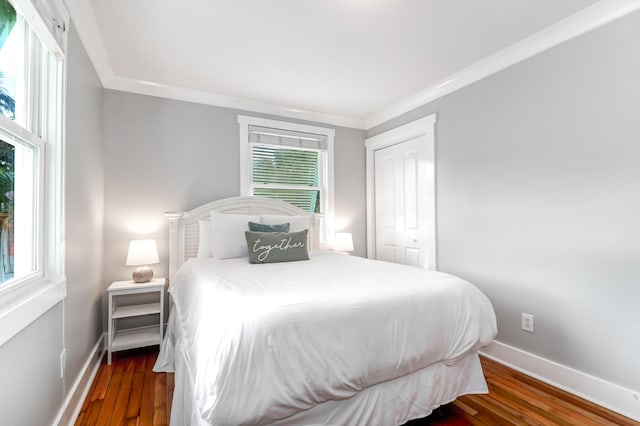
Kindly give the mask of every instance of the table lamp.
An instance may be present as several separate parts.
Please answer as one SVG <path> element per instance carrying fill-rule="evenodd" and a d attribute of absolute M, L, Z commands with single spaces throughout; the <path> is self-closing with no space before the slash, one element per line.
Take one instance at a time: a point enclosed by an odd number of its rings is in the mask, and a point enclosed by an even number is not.
<path fill-rule="evenodd" d="M 349 252 L 354 251 L 354 249 L 352 233 L 336 233 L 334 242 L 333 247 L 334 251 Z"/>
<path fill-rule="evenodd" d="M 140 240 L 130 240 L 126 264 L 128 266 L 139 266 L 135 270 L 132 275 L 134 282 L 139 283 L 149 282 L 153 277 L 153 269 L 147 265 L 160 263 L 156 243 L 156 241 L 152 239 L 142 239 Z"/>

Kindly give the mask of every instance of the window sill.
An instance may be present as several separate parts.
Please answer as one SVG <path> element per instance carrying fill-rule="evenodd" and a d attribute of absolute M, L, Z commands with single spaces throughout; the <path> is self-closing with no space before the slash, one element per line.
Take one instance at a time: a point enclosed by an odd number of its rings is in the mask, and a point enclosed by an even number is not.
<path fill-rule="evenodd" d="M 22 285 L 10 293 L 3 295 L 0 299 L 0 347 L 36 320 L 42 315 L 66 297 L 66 278 L 62 277 L 53 281 L 49 280 L 39 279 L 31 283 Z"/>

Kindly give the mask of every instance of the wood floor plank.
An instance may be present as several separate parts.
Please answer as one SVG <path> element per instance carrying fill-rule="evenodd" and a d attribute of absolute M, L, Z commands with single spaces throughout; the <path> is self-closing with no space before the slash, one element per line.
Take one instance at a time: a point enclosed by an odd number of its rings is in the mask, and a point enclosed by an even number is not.
<path fill-rule="evenodd" d="M 104 369 L 101 365 L 101 367 L 95 383 L 95 387 L 91 396 L 91 402 L 98 400 L 98 399 L 103 400 L 105 397 L 107 389 L 112 373 L 113 364 L 109 365 L 103 362 Z"/>
<path fill-rule="evenodd" d="M 125 361 L 116 359 L 112 363 L 113 371 L 110 378 L 108 390 L 105 395 L 100 411 L 96 424 L 99 426 L 105 426 L 110 425 L 114 407 L 120 390 L 120 383 L 123 373 L 125 365 Z"/>
<path fill-rule="evenodd" d="M 125 424 L 125 426 L 138 426 L 138 417 L 133 417 L 135 418 L 130 418 L 126 419 Z"/>
<path fill-rule="evenodd" d="M 93 426 L 97 424 L 98 418 L 102 405 L 103 400 L 95 400 L 97 401 L 90 402 L 84 415 L 81 423 L 76 423 L 76 425 L 85 426 Z"/>
<path fill-rule="evenodd" d="M 469 407 L 463 410 L 459 405 L 459 399 L 450 404 L 453 414 L 457 417 L 466 421 L 469 425 L 476 426 L 495 426 L 497 423 L 489 418 L 483 413 L 477 411 Z M 472 415 L 468 409 L 475 411 L 475 414 Z"/>
<path fill-rule="evenodd" d="M 110 425 L 119 426 L 124 424 L 126 418 L 127 408 L 130 400 L 130 396 L 135 366 L 135 359 L 132 358 L 124 360 L 125 364 L 123 373 L 121 379 L 118 394 L 116 399 Z"/>
<path fill-rule="evenodd" d="M 534 426 L 526 422 L 526 417 L 523 413 L 504 407 L 500 403 L 489 397 L 484 395 L 466 395 L 462 400 L 479 411 L 487 412 L 490 416 L 503 424 L 506 424 L 518 426 Z"/>
<path fill-rule="evenodd" d="M 153 426 L 166 426 L 168 423 L 167 411 L 166 398 L 166 374 L 162 374 L 157 376 L 155 381 L 154 396 L 154 405 L 153 422 Z"/>
<path fill-rule="evenodd" d="M 151 369 L 156 359 L 147 353 L 146 358 L 147 368 L 144 375 L 143 387 L 140 410 L 139 421 L 139 426 L 153 426 L 153 418 L 155 387 L 155 373 L 153 373 Z"/>
<path fill-rule="evenodd" d="M 147 368 L 147 357 L 145 356 L 136 356 L 135 359 L 136 363 L 135 364 L 135 373 L 140 373 L 144 374 Z"/>
<path fill-rule="evenodd" d="M 478 414 L 478 411 L 470 407 L 463 402 L 459 399 L 458 399 L 451 404 L 455 406 L 466 413 L 471 416 L 474 416 Z"/>
<path fill-rule="evenodd" d="M 136 361 L 129 403 L 127 409 L 126 419 L 138 418 L 140 414 L 140 407 L 144 382 L 144 378 L 146 365 L 146 357 L 141 356 L 136 358 Z"/>

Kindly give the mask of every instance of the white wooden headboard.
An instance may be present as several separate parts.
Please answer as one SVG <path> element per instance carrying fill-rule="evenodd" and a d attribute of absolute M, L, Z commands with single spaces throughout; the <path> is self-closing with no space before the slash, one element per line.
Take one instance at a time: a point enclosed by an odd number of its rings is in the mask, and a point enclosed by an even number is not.
<path fill-rule="evenodd" d="M 171 281 L 179 267 L 188 259 L 197 256 L 199 233 L 199 220 L 210 220 L 210 212 L 260 215 L 265 214 L 275 214 L 295 216 L 304 215 L 309 217 L 309 241 L 310 249 L 318 249 L 318 239 L 319 231 L 313 215 L 283 201 L 262 197 L 248 197 L 233 197 L 214 201 L 185 212 L 170 212 L 164 213 L 169 222 L 169 277 Z"/>

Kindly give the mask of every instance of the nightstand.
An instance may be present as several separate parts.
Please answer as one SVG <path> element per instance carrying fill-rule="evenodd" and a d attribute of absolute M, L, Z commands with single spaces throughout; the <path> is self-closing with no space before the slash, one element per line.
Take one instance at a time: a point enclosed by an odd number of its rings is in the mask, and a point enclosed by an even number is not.
<path fill-rule="evenodd" d="M 164 301 L 165 278 L 161 277 L 152 280 L 146 283 L 136 283 L 130 280 L 113 282 L 108 288 L 108 364 L 111 364 L 112 353 L 117 351 L 160 344 L 163 337 Z M 117 324 L 118 319 L 146 316 L 150 315 L 159 316 L 158 321 L 152 326 L 124 329 L 118 329 Z M 157 292 L 158 302 L 139 304 L 126 304 L 127 297 L 136 294 L 152 294 Z"/>

